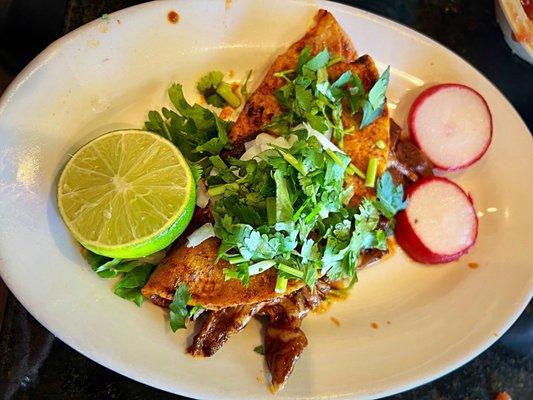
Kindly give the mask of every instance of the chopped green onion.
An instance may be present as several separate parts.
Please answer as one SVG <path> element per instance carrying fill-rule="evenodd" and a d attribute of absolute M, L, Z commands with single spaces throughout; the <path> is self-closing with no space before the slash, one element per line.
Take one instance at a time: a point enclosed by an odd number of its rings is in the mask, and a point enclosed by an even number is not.
<path fill-rule="evenodd" d="M 234 94 L 232 90 L 231 85 L 225 82 L 221 82 L 216 89 L 216 93 L 219 95 L 234 109 L 240 106 L 241 102 L 241 100 Z"/>
<path fill-rule="evenodd" d="M 310 223 L 319 213 L 322 208 L 323 207 L 319 204 L 317 205 L 316 205 L 306 217 L 305 220 L 306 223 Z"/>
<path fill-rule="evenodd" d="M 215 155 L 210 157 L 209 158 L 210 162 L 219 170 L 224 170 L 228 168 L 228 167 L 224 162 L 219 155 Z"/>
<path fill-rule="evenodd" d="M 283 294 L 286 292 L 288 281 L 288 279 L 278 274 L 277 277 L 275 289 L 275 292 L 279 294 Z"/>
<path fill-rule="evenodd" d="M 303 271 L 301 271 L 292 267 L 288 266 L 284 264 L 279 264 L 277 268 L 278 268 L 278 270 L 295 277 L 301 279 L 305 276 L 304 275 Z"/>
<path fill-rule="evenodd" d="M 344 57 L 340 56 L 336 56 L 331 59 L 330 60 L 327 64 L 327 67 L 329 67 L 339 62 L 340 62 L 344 61 Z"/>
<path fill-rule="evenodd" d="M 274 197 L 267 197 L 265 203 L 266 201 L 267 221 L 269 226 L 274 226 L 276 223 L 276 198 Z"/>
<path fill-rule="evenodd" d="M 345 167 L 344 163 L 341 159 L 332 149 L 328 148 L 325 150 L 329 157 L 338 165 L 343 168 Z"/>
<path fill-rule="evenodd" d="M 293 69 L 288 69 L 286 70 L 280 71 L 273 74 L 274 77 L 282 78 L 286 80 L 286 81 L 290 81 L 291 80 L 286 77 L 286 74 L 289 74 L 295 72 L 295 70 Z"/>
<path fill-rule="evenodd" d="M 301 162 L 296 159 L 293 155 L 287 152 L 282 152 L 284 159 L 303 175 L 306 175 L 305 171 Z"/>
<path fill-rule="evenodd" d="M 218 196 L 224 194 L 226 190 L 230 190 L 237 191 L 239 188 L 239 184 L 235 183 L 226 183 L 228 184 L 223 184 L 210 187 L 207 191 L 209 196 L 214 197 L 214 196 Z"/>
<path fill-rule="evenodd" d="M 386 145 L 384 141 L 383 140 L 379 140 L 375 142 L 376 147 L 382 150 L 386 147 Z"/>
<path fill-rule="evenodd" d="M 234 257 L 228 258 L 229 263 L 232 264 L 232 265 L 241 263 L 246 261 L 246 259 L 244 257 L 240 256 L 236 256 Z"/>
<path fill-rule="evenodd" d="M 276 261 L 272 260 L 264 260 L 259 262 L 258 262 L 249 266 L 248 272 L 250 276 L 259 274 L 269 269 L 275 265 L 276 265 Z"/>
<path fill-rule="evenodd" d="M 241 95 L 245 103 L 247 101 L 248 97 L 248 90 L 247 86 L 252 73 L 252 70 L 249 70 L 247 74 L 244 82 L 241 87 Z"/>
<path fill-rule="evenodd" d="M 311 200 L 311 198 L 307 198 L 296 212 L 293 216 L 293 221 L 296 222 L 299 218 L 302 213 L 310 202 Z"/>
<path fill-rule="evenodd" d="M 346 172 L 350 175 L 356 174 L 358 176 L 362 179 L 365 179 L 365 174 L 358 168 L 352 163 L 350 163 L 350 164 L 347 168 Z"/>
<path fill-rule="evenodd" d="M 368 187 L 374 187 L 377 173 L 377 169 L 379 164 L 379 159 L 377 158 L 371 158 L 369 161 L 367 168 L 365 180 L 365 186 Z"/>

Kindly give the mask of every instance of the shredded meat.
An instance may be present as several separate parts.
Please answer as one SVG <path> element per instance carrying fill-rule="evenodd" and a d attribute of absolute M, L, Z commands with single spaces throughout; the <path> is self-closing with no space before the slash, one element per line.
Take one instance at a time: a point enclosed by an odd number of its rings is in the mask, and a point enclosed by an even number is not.
<path fill-rule="evenodd" d="M 390 134 L 390 142 L 389 163 L 390 169 L 396 181 L 401 181 L 404 176 L 409 180 L 405 183 L 415 182 L 421 177 L 433 176 L 433 164 L 410 140 L 401 138 L 401 129 L 391 118 Z"/>
<path fill-rule="evenodd" d="M 207 357 L 211 356 L 221 348 L 231 336 L 241 331 L 248 323 L 254 315 L 264 307 L 267 303 L 263 302 L 250 305 L 245 305 L 225 308 L 218 311 L 209 311 L 205 320 L 204 320 L 200 330 L 193 339 L 192 345 L 186 350 L 193 356 L 202 356 Z"/>
<path fill-rule="evenodd" d="M 283 298 L 276 304 L 267 304 L 259 313 L 268 317 L 268 323 L 265 333 L 264 345 L 266 362 L 271 374 L 271 388 L 274 393 L 282 389 L 293 370 L 296 363 L 308 343 L 305 333 L 300 329 L 302 321 L 311 309 L 315 309 L 325 297 L 330 289 L 329 282 L 325 279 L 318 281 L 313 292 L 306 286 L 290 295 Z"/>

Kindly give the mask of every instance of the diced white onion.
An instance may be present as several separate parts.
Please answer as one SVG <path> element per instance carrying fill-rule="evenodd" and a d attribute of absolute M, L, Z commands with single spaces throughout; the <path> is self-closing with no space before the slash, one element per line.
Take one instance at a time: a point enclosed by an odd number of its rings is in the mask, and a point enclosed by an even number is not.
<path fill-rule="evenodd" d="M 197 183 L 197 190 L 196 205 L 201 208 L 205 208 L 209 202 L 210 198 L 207 192 L 207 189 L 202 179 L 199 179 Z"/>
<path fill-rule="evenodd" d="M 267 270 L 277 264 L 274 260 L 265 260 L 256 263 L 249 266 L 249 274 L 250 276 L 259 274 Z"/>
<path fill-rule="evenodd" d="M 246 150 L 244 154 L 240 157 L 240 160 L 247 161 L 256 157 L 261 153 L 272 148 L 271 144 L 284 148 L 290 148 L 294 143 L 297 139 L 296 135 L 290 135 L 289 138 L 279 137 L 274 136 L 267 133 L 259 133 L 255 139 L 244 144 Z"/>
<path fill-rule="evenodd" d="M 210 238 L 215 236 L 213 224 L 209 223 L 205 223 L 205 224 L 198 228 L 193 233 L 188 236 L 187 240 L 187 244 L 186 246 L 190 248 L 195 247 L 202 243 L 204 241 Z"/>

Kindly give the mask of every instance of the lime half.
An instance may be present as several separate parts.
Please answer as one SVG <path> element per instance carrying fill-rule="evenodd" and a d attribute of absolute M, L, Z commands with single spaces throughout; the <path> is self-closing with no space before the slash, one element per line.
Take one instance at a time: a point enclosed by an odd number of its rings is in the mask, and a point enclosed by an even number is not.
<path fill-rule="evenodd" d="M 108 133 L 93 140 L 80 149 L 67 163 L 59 179 L 57 197 L 60 214 L 71 233 L 84 247 L 98 254 L 115 258 L 136 258 L 146 256 L 164 248 L 174 241 L 184 230 L 191 219 L 195 205 L 195 183 L 188 164 L 178 149 L 169 141 L 150 132 L 139 130 L 122 130 Z"/>

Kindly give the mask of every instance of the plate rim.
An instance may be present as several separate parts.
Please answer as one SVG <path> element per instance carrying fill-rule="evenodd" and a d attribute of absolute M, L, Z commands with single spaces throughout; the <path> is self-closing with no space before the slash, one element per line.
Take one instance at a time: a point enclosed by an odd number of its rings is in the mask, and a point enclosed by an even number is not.
<path fill-rule="evenodd" d="M 500 339 L 519 317 L 533 297 L 533 288 L 519 301 L 514 313 L 508 314 L 501 326 L 498 338 L 488 332 L 485 339 L 478 341 L 478 345 L 470 351 L 447 362 L 442 362 L 438 372 L 420 373 L 404 381 L 404 383 L 388 390 L 373 391 L 370 387 L 366 394 L 356 396 L 361 399 L 375 399 L 404 392 L 434 381 L 448 374 L 464 365 L 478 356 Z M 27 307 L 26 302 L 19 296 L 22 292 L 13 289 L 13 285 L 2 272 L 4 264 L 0 257 L 0 276 L 10 291 L 23 306 L 27 312 L 56 337 L 79 353 L 100 365 L 137 382 L 171 393 L 193 398 L 197 398 L 199 392 L 194 392 L 185 387 L 180 388 L 178 393 L 173 386 L 167 385 L 156 376 L 152 376 L 146 379 L 137 371 L 129 369 L 125 362 L 116 360 L 94 350 L 83 348 L 44 322 L 45 317 L 37 314 L 41 314 L 36 307 Z M 522 117 L 504 94 L 487 77 L 468 61 L 440 42 L 402 23 L 353 6 L 329 0 L 290 0 L 290 2 L 301 4 L 317 8 L 324 8 L 334 13 L 336 11 L 350 15 L 355 18 L 364 18 L 398 32 L 403 35 L 413 37 L 438 47 L 447 52 L 450 56 L 458 58 L 472 68 L 507 104 L 512 109 L 527 132 L 531 133 Z M 33 74 L 47 63 L 62 46 L 99 23 L 101 18 L 97 18 L 67 33 L 50 44 L 35 57 L 13 80 L 7 87 L 0 98 L 0 115 L 18 90 Z M 110 17 L 124 16 L 132 12 L 138 12 L 167 3 L 175 4 L 176 0 L 158 0 L 138 4 L 109 13 Z M 337 395 L 333 397 L 345 399 L 353 398 L 354 393 Z M 180 0 L 180 2 L 189 2 L 195 0 Z M 205 399 L 217 398 L 209 396 Z"/>

